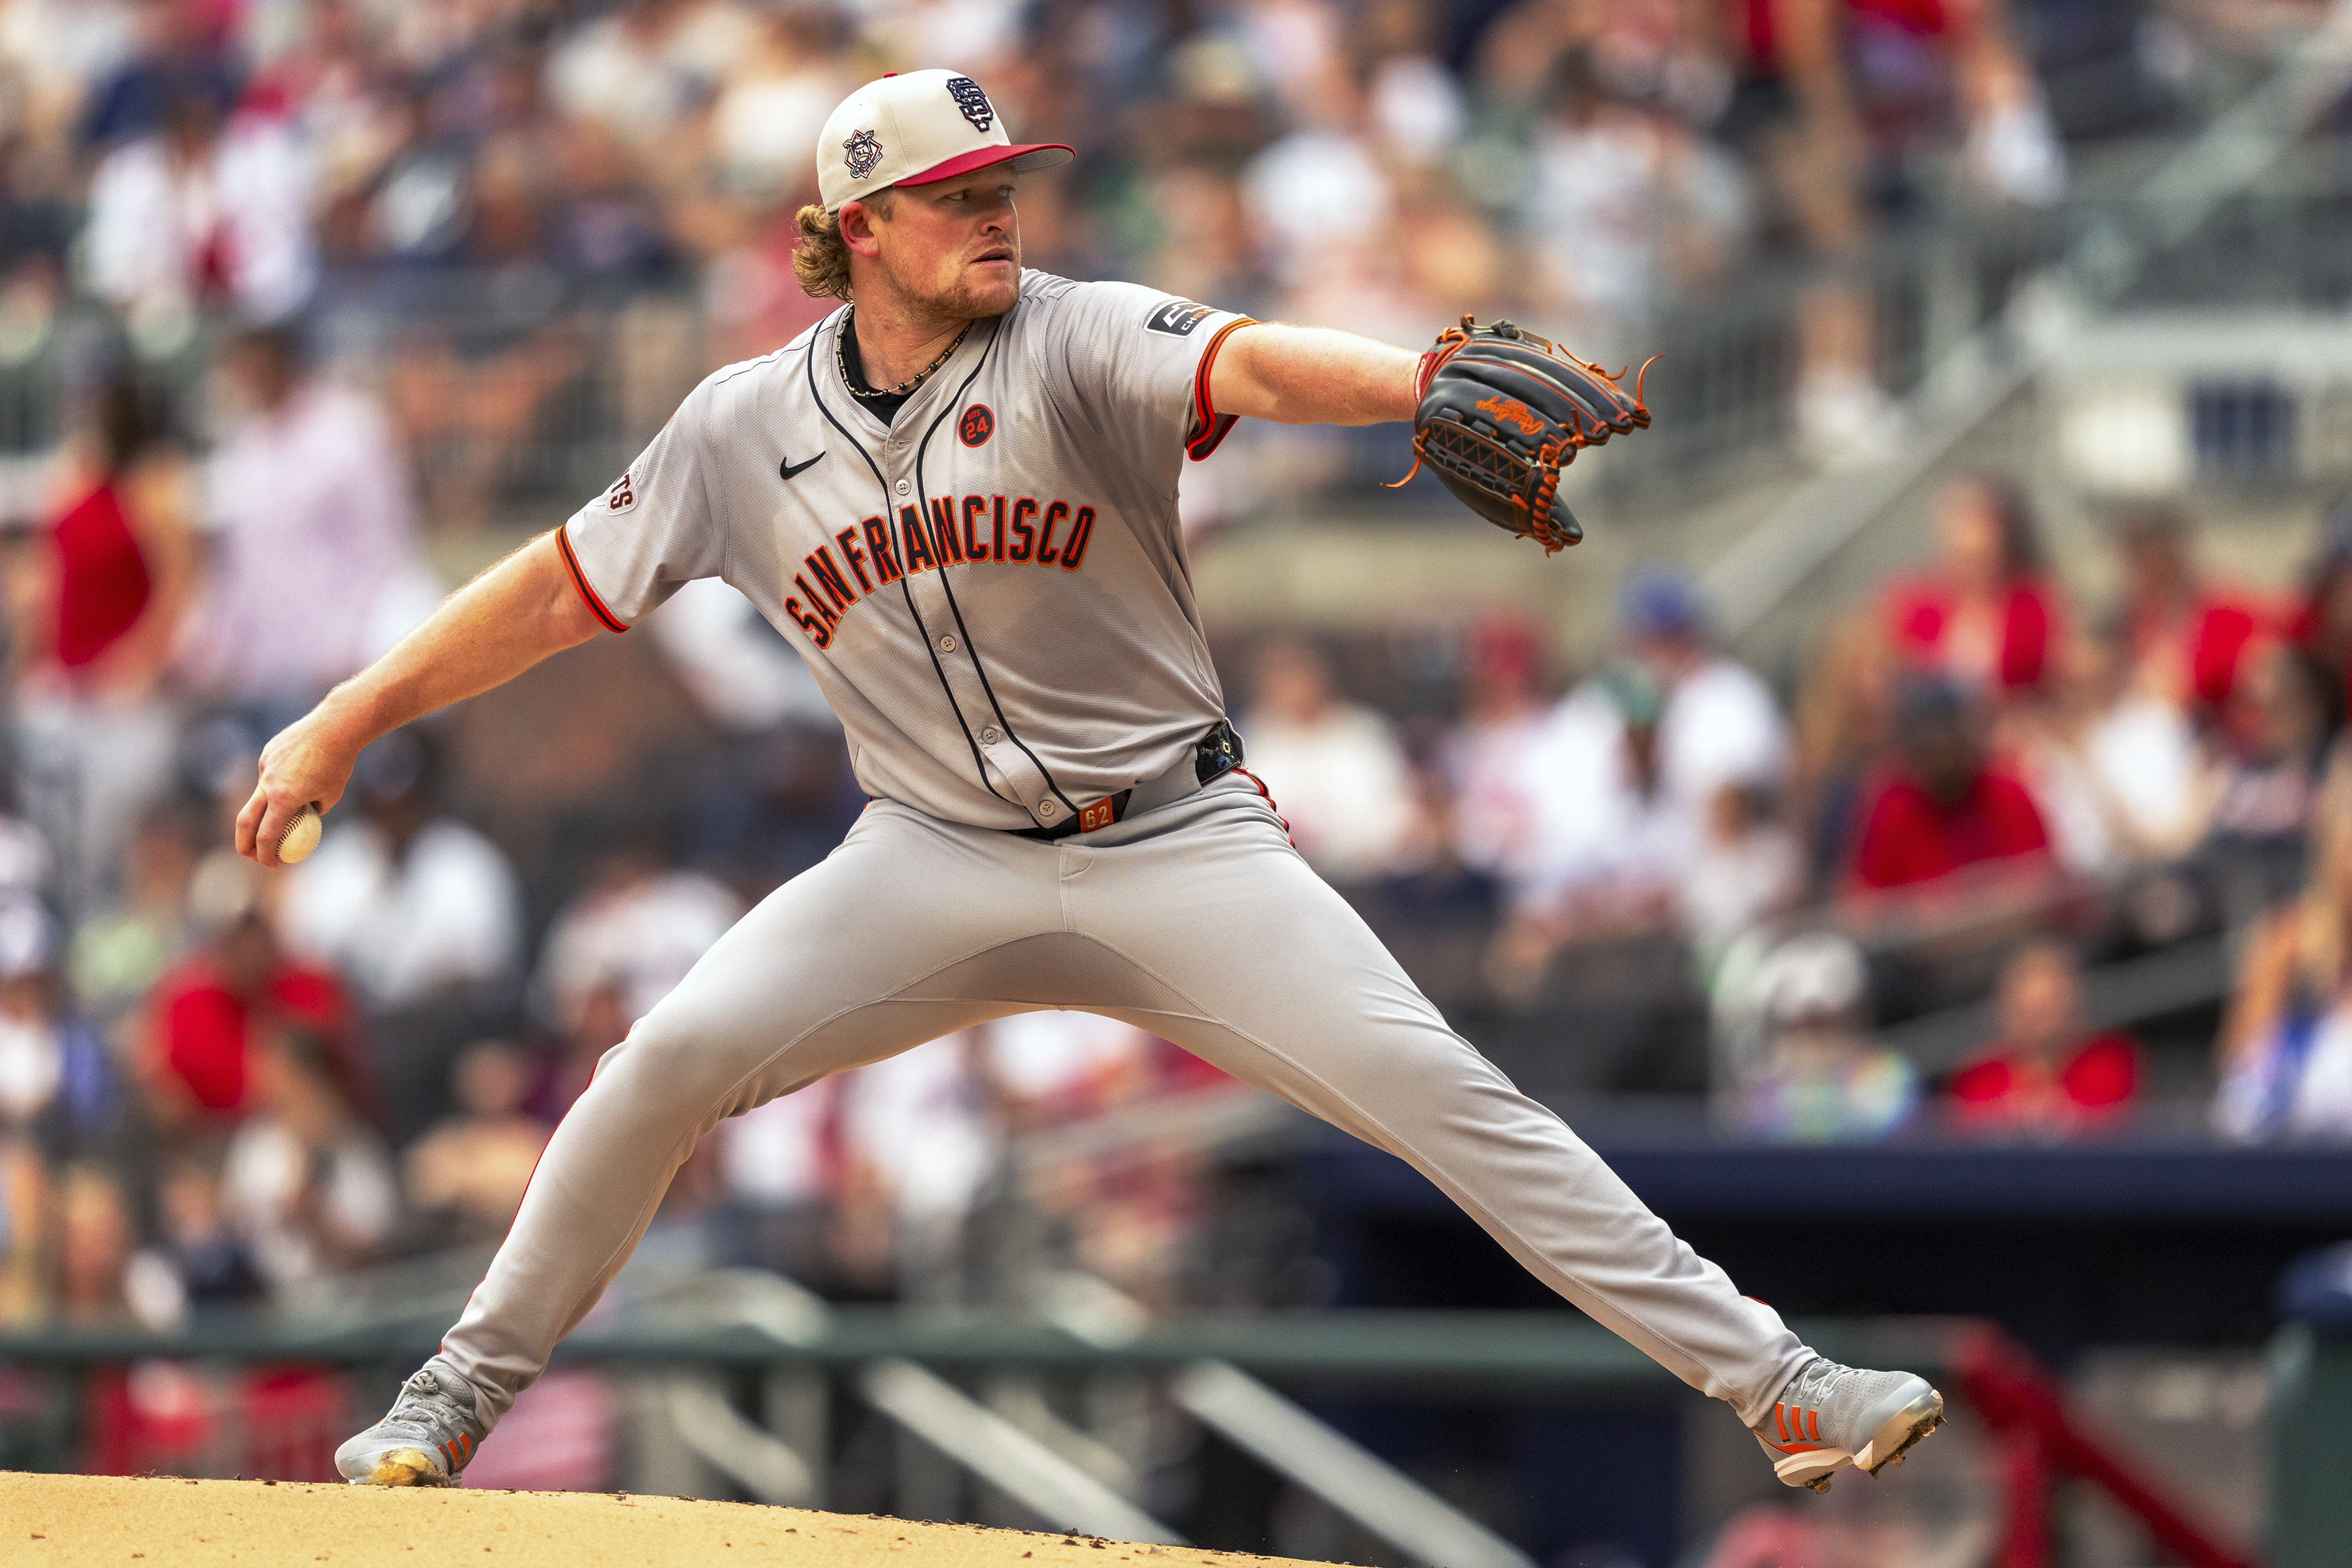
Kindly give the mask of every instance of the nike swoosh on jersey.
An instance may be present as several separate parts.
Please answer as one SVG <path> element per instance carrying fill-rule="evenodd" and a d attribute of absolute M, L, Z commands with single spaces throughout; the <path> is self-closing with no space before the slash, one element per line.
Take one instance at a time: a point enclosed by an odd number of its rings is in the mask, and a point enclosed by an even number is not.
<path fill-rule="evenodd" d="M 817 455 L 799 464 L 793 464 L 787 457 L 780 462 L 780 476 L 784 481 L 789 481 L 819 461 L 827 454 L 821 450 Z"/>

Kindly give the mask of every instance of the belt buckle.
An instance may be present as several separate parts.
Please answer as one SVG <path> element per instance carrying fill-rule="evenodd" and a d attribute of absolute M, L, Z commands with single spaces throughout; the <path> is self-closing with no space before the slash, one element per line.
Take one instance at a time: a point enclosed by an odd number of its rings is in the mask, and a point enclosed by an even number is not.
<path fill-rule="evenodd" d="M 1196 781 L 1202 787 L 1243 764 L 1244 757 L 1240 738 L 1228 721 L 1221 721 L 1196 743 Z"/>
<path fill-rule="evenodd" d="M 1111 795 L 1079 808 L 1077 818 L 1077 831 L 1082 834 L 1112 825 L 1117 819 L 1120 795 Z"/>

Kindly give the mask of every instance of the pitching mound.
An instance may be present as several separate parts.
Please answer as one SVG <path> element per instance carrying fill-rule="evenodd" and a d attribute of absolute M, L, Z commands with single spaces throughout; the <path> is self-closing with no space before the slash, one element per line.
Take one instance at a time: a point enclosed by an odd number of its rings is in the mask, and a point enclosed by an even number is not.
<path fill-rule="evenodd" d="M 0 1563 L 51 1568 L 102 1563 L 118 1568 L 142 1558 L 151 1568 L 330 1563 L 367 1568 L 485 1562 L 561 1567 L 726 1568 L 730 1563 L 803 1564 L 817 1568 L 1107 1568 L 1120 1562 L 1160 1568 L 1267 1568 L 1288 1561 L 1176 1546 L 1154 1547 L 962 1525 L 927 1524 L 739 1504 L 626 1495 L 372 1489 L 286 1483 L 0 1474 Z"/>

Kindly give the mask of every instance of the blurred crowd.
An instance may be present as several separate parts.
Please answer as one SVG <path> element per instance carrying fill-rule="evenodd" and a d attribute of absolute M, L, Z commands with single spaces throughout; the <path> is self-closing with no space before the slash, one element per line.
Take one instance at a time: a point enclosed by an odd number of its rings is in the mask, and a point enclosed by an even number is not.
<path fill-rule="evenodd" d="M 702 370 L 767 351 L 822 313 L 792 279 L 793 212 L 814 195 L 812 145 L 824 116 L 851 86 L 889 68 L 950 62 L 981 79 L 1015 137 L 1071 142 L 1081 161 L 1021 194 L 1029 261 L 1075 277 L 1121 276 L 1258 315 L 1348 327 L 1415 347 L 1465 310 L 1538 321 L 1594 359 L 1633 354 L 1665 310 L 1698 306 L 1778 259 L 1803 273 L 1798 432 L 1824 458 L 1872 450 L 1893 432 L 1867 295 L 1854 277 L 1874 232 L 1908 214 L 2051 205 L 2065 189 L 2066 155 L 2013 17 L 1998 0 L 1242 0 L 1217 7 L 1148 0 L 929 0 L 902 5 L 732 0 L 5 0 L 0 15 L 0 371 L 40 353 L 68 301 L 102 304 L 133 357 L 178 379 L 194 434 L 218 424 L 204 381 L 220 320 L 332 321 L 335 351 L 379 392 L 438 530 L 477 526 L 529 475 L 533 441 L 596 399 L 639 440 Z M 1345 445 L 1296 438 L 1260 466 L 1296 478 L 1346 462 Z M 2210 19 L 2182 6 L 2176 53 Z M 85 345 L 66 355 L 68 377 L 104 352 Z"/>
<path fill-rule="evenodd" d="M 2342 910 L 2352 812 L 2352 756 L 2343 742 L 2352 647 L 2352 508 L 2290 593 L 2259 592 L 2204 569 L 2190 517 L 2165 503 L 2119 507 L 2105 521 L 2117 595 L 2103 605 L 2071 596 L 2043 554 L 2031 499 L 2010 477 L 1981 471 L 1948 479 L 1935 505 L 1933 556 L 1822 628 L 1789 704 L 1717 643 L 1696 584 L 1670 568 L 1637 568 L 1621 586 L 1615 647 L 1555 698 L 1536 632 L 1506 620 L 1473 626 L 1451 644 L 1454 711 L 1405 702 L 1402 723 L 1341 695 L 1324 655 L 1290 638 L 1264 646 L 1242 729 L 1306 856 L 1358 899 L 1419 979 L 1527 1085 L 1559 1093 L 1707 1089 L 1727 1129 L 1788 1142 L 1871 1140 L 1925 1126 L 1996 1137 L 2064 1138 L 2126 1125 L 2158 1097 L 2173 1124 L 2189 1109 L 2228 1139 L 2352 1138 L 2352 1074 Z M 2214 963 L 2225 950 L 2240 968 L 2217 1025 L 2210 994 L 2133 1010 L 2140 996 L 2087 989 L 2084 975 Z M 1917 1061 L 1893 1045 L 1958 1029 L 1980 1048 L 1961 1059 Z M 2160 1063 L 2102 1016 L 2159 1026 L 2192 1054 Z"/>
<path fill-rule="evenodd" d="M 1032 263 L 1416 343 L 1462 310 L 1524 311 L 1599 351 L 1765 256 L 1807 258 L 1799 432 L 1824 451 L 1864 445 L 1893 418 L 1843 261 L 1907 201 L 2054 202 L 2066 162 L 2012 18 L 1994 0 L 1421 3 L 754 5 L 751 0 L 5 0 L 0 29 L 0 372 L 50 353 L 69 306 L 102 309 L 105 329 L 47 364 L 68 410 L 52 461 L 5 478 L 7 785 L 0 816 L 0 1321 L 178 1323 L 223 1304 L 298 1301 L 357 1265 L 496 1238 L 593 1066 L 747 904 L 828 852 L 862 805 L 806 671 L 728 589 L 697 584 L 648 625 L 654 685 L 703 762 L 542 831 L 481 807 L 486 773 L 562 784 L 595 748 L 596 693 L 508 729 L 452 718 L 378 742 L 310 862 L 270 878 L 225 848 L 259 743 L 426 615 L 443 590 L 428 546 L 492 516 L 533 436 L 578 392 L 592 316 L 625 372 L 607 392 L 640 437 L 704 368 L 773 346 L 818 315 L 788 268 L 816 128 L 848 87 L 893 67 L 953 61 L 983 80 L 1016 136 L 1074 142 L 1081 162 L 1021 195 Z M 2190 1088 L 2228 1137 L 2352 1136 L 2352 785 L 2337 758 L 2352 657 L 2352 531 L 2337 535 L 2287 601 L 2202 574 L 2189 519 L 2156 507 L 2116 516 L 2116 602 L 2070 599 L 2015 481 L 1979 473 L 1943 493 L 1932 560 L 1830 629 L 1790 698 L 1725 652 L 1688 578 L 1645 568 L 1624 583 L 1613 651 L 1570 681 L 1539 628 L 1506 619 L 1397 634 L 1380 656 L 1290 637 L 1226 650 L 1242 731 L 1309 860 L 1346 890 L 1464 1030 L 1538 1091 L 1707 1090 L 1729 1130 L 1787 1141 L 1871 1139 L 1932 1123 L 1996 1136 L 2061 1137 L 2128 1122 L 2149 1079 L 2143 1043 L 2098 1023 L 2084 969 L 2227 937 L 2246 955 L 2211 1068 Z M 1228 1087 L 1160 1042 L 1101 1020 L 1055 1013 L 1013 1019 L 817 1087 L 726 1126 L 672 1196 L 731 1250 L 847 1295 L 967 1291 L 965 1235 L 1011 1183 L 1058 1255 L 1148 1303 L 1287 1291 L 1278 1223 L 1220 1240 L 1200 1160 L 1139 1137 L 1014 1169 L 1007 1152 L 1046 1127 Z M 1993 998 L 1994 1028 L 1965 1062 L 1916 1063 L 1880 1032 Z M 1197 1268 L 1205 1247 L 1260 1248 L 1264 1267 Z"/>

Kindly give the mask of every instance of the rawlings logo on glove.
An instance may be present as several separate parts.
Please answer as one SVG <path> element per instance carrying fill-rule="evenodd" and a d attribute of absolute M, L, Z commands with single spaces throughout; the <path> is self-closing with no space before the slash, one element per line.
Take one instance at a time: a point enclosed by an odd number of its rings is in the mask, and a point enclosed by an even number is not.
<path fill-rule="evenodd" d="M 1415 468 L 1391 488 L 1403 485 L 1426 463 L 1449 489 L 1481 516 L 1513 533 L 1533 537 L 1550 553 L 1581 540 L 1584 531 L 1557 494 L 1560 470 L 1583 448 L 1651 425 L 1651 415 L 1642 401 L 1641 375 L 1630 398 L 1621 386 L 1623 371 L 1612 374 L 1504 320 L 1483 328 L 1466 315 L 1459 326 L 1440 332 L 1435 348 L 1423 355 L 1418 381 L 1421 396 L 1414 421 Z"/>
<path fill-rule="evenodd" d="M 1524 435 L 1535 435 L 1541 431 L 1542 424 L 1528 408 L 1525 404 L 1517 400 L 1496 397 L 1482 400 L 1475 405 L 1478 411 L 1487 414 L 1497 424 L 1508 423 L 1519 428 Z"/>

